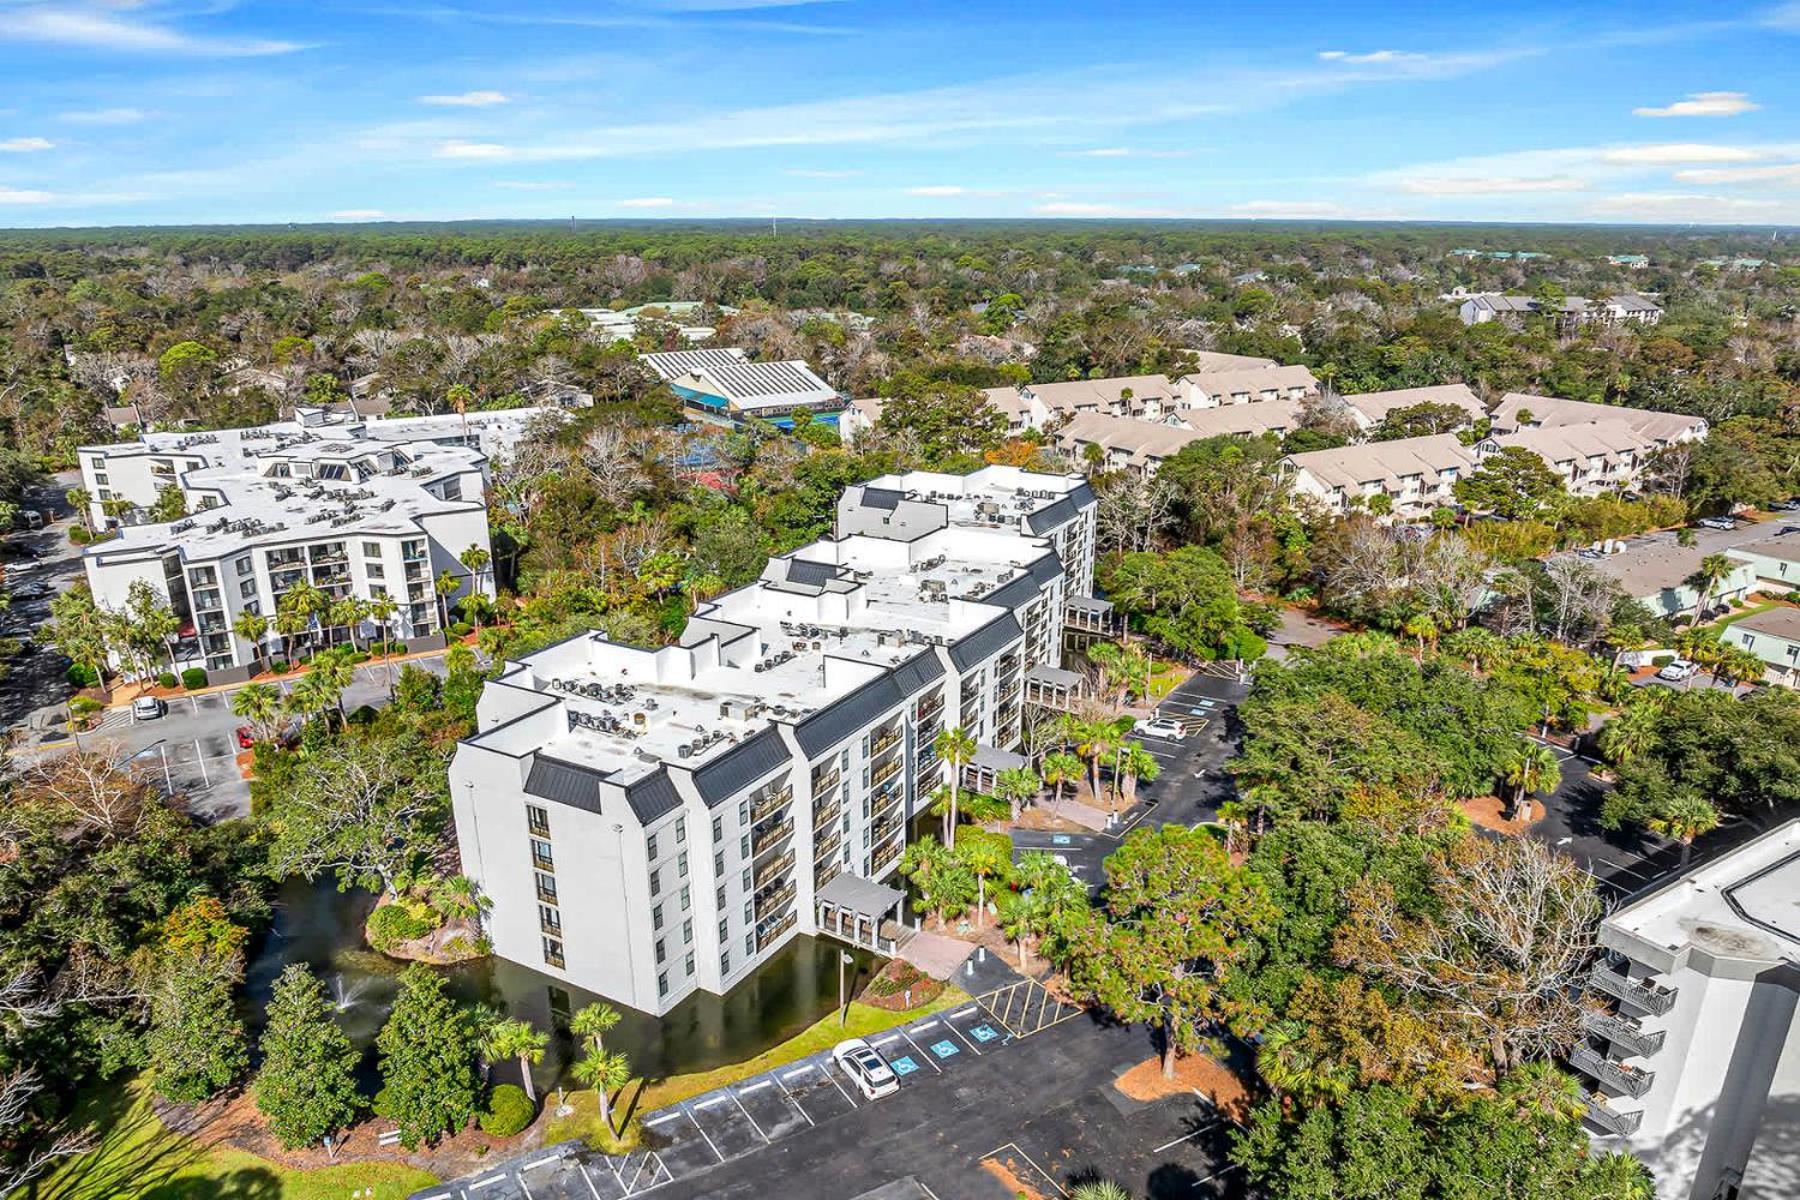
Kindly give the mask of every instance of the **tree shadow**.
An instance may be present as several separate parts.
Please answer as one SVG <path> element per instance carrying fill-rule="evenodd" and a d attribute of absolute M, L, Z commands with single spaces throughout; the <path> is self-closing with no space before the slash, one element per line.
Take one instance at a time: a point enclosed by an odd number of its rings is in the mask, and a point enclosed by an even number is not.
<path fill-rule="evenodd" d="M 258 1200 L 280 1200 L 284 1190 L 281 1180 L 275 1173 L 265 1168 L 242 1168 L 216 1177 L 172 1181 L 138 1193 L 140 1200 Z"/>
<path fill-rule="evenodd" d="M 193 1138 L 176 1133 L 165 1127 L 148 1103 L 138 1103 L 128 1087 L 121 1084 L 94 1091 L 78 1105 L 68 1124 L 94 1128 L 98 1139 L 94 1150 L 65 1162 L 50 1178 L 36 1181 L 27 1192 L 35 1200 L 97 1200 L 101 1197 L 141 1195 L 146 1186 L 187 1186 L 169 1183 L 174 1175 L 204 1159 L 207 1147 Z"/>

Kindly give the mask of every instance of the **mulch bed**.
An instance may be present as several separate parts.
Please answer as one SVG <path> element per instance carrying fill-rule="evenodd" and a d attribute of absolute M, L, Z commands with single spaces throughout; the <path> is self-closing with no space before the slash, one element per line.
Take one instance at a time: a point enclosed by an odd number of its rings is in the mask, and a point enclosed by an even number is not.
<path fill-rule="evenodd" d="M 1204 1095 L 1227 1117 L 1240 1123 L 1246 1119 L 1256 1097 L 1252 1088 L 1227 1067 L 1205 1054 L 1191 1054 L 1178 1059 L 1173 1079 L 1163 1076 L 1161 1057 L 1154 1056 L 1130 1068 L 1114 1081 L 1114 1087 L 1129 1098 L 1148 1102 L 1176 1095 L 1187 1095 L 1197 1091 Z"/>
<path fill-rule="evenodd" d="M 1545 814 L 1542 807 L 1537 801 L 1528 801 L 1521 816 L 1510 821 L 1503 817 L 1505 802 L 1496 796 L 1484 796 L 1461 802 L 1459 807 L 1472 823 L 1489 830 L 1511 835 L 1521 834 Z"/>
<path fill-rule="evenodd" d="M 944 982 L 931 978 L 903 959 L 892 959 L 883 967 L 856 998 L 858 1002 L 888 1011 L 897 1012 L 907 1011 L 929 1003 L 941 994 L 945 986 Z M 909 989 L 911 1004 L 907 1003 Z"/>

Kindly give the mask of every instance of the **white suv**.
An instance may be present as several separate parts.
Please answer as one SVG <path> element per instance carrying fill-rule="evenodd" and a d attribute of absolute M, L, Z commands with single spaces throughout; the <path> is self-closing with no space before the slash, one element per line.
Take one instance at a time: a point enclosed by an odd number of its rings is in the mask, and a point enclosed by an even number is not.
<path fill-rule="evenodd" d="M 898 1077 L 877 1051 L 862 1038 L 851 1038 L 837 1044 L 832 1051 L 833 1058 L 867 1099 L 874 1100 L 899 1091 Z"/>
<path fill-rule="evenodd" d="M 1691 661 L 1678 658 L 1662 667 L 1656 674 L 1658 679 L 1673 682 L 1685 681 L 1694 675 L 1698 669 L 1697 664 Z"/>

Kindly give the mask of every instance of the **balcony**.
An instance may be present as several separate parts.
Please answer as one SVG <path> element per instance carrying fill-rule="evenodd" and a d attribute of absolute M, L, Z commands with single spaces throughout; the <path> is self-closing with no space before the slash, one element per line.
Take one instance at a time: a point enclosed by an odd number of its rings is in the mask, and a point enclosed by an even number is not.
<path fill-rule="evenodd" d="M 841 796 L 834 795 L 824 803 L 816 804 L 813 809 L 813 825 L 815 829 L 823 828 L 836 820 L 841 811 Z"/>
<path fill-rule="evenodd" d="M 822 888 L 842 872 L 842 864 L 835 860 L 830 863 L 817 867 L 815 871 L 815 891 Z"/>
<path fill-rule="evenodd" d="M 897 787 L 888 796 L 877 799 L 872 809 L 872 816 L 879 827 L 884 818 L 896 812 L 899 806 L 901 798 L 901 791 Z"/>
<path fill-rule="evenodd" d="M 544 887 L 540 883 L 536 888 L 536 897 L 540 902 L 553 905 L 558 904 L 557 892 L 553 889 Z"/>
<path fill-rule="evenodd" d="M 790 802 L 793 796 L 792 786 L 782 788 L 774 793 L 754 802 L 751 810 L 753 822 L 759 822 L 776 812 Z"/>
<path fill-rule="evenodd" d="M 815 864 L 833 855 L 841 844 L 842 840 L 841 832 L 834 830 L 827 839 L 817 845 L 815 852 Z"/>
<path fill-rule="evenodd" d="M 1584 1096 L 1585 1118 L 1606 1133 L 1618 1136 L 1626 1136 L 1636 1132 L 1642 1120 L 1642 1111 L 1621 1111 L 1610 1107 L 1605 1098 L 1597 1092 Z"/>
<path fill-rule="evenodd" d="M 757 895 L 754 900 L 755 912 L 760 919 L 774 914 L 793 898 L 796 892 L 796 884 L 791 880 L 779 887 Z"/>
<path fill-rule="evenodd" d="M 752 847 L 754 856 L 759 856 L 780 843 L 793 833 L 794 821 L 789 817 L 752 832 Z"/>
<path fill-rule="evenodd" d="M 899 743 L 901 739 L 901 730 L 896 728 L 877 735 L 871 743 L 870 753 L 871 758 L 878 756 Z"/>
<path fill-rule="evenodd" d="M 944 708 L 944 700 L 941 692 L 920 703 L 915 710 L 915 719 L 918 723 L 923 724 L 935 720 Z"/>
<path fill-rule="evenodd" d="M 757 932 L 757 948 L 759 952 L 771 945 L 795 925 L 797 920 L 797 913 L 790 911 L 787 915 L 766 929 L 759 928 Z"/>
<path fill-rule="evenodd" d="M 872 860 L 872 874 L 878 875 L 889 865 L 900 857 L 902 847 L 900 841 L 896 841 L 877 851 Z"/>
<path fill-rule="evenodd" d="M 795 854 L 791 850 L 757 869 L 753 877 L 754 886 L 760 888 L 786 872 L 794 865 Z"/>
<path fill-rule="evenodd" d="M 1655 1073 L 1631 1066 L 1606 1057 L 1588 1046 L 1582 1045 L 1572 1051 L 1569 1057 L 1571 1066 L 1636 1098 L 1641 1098 L 1653 1083 Z"/>
<path fill-rule="evenodd" d="M 811 784 L 811 791 L 816 799 L 834 787 L 841 781 L 842 773 L 840 769 L 834 768 L 827 772 L 813 777 Z"/>
<path fill-rule="evenodd" d="M 1633 980 L 1613 969 L 1609 964 L 1603 962 L 1595 965 L 1590 974 L 1590 986 L 1603 993 L 1659 1016 L 1667 1014 L 1675 1002 L 1676 990 L 1645 980 Z"/>
<path fill-rule="evenodd" d="M 1664 1030 L 1645 1031 L 1635 1020 L 1602 1010 L 1589 1010 L 1583 1013 L 1583 1025 L 1589 1032 L 1606 1039 L 1636 1056 L 1650 1056 L 1661 1050 L 1666 1035 Z"/>
<path fill-rule="evenodd" d="M 870 789 L 878 788 L 883 784 L 897 776 L 903 765 L 902 761 L 898 758 L 894 758 L 876 769 L 870 776 Z"/>

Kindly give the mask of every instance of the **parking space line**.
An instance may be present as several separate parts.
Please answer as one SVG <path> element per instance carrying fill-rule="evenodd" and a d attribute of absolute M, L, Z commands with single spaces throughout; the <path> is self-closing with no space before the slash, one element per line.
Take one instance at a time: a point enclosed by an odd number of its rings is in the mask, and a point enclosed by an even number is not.
<path fill-rule="evenodd" d="M 563 1161 L 560 1155 L 552 1155 L 541 1159 L 525 1164 L 518 1169 L 521 1171 L 535 1169 L 542 1166 L 555 1164 Z"/>
<path fill-rule="evenodd" d="M 932 1066 L 937 1073 L 942 1074 L 942 1069 L 931 1054 L 927 1053 L 922 1045 L 911 1037 L 903 1028 L 901 1033 L 918 1054 L 920 1058 Z"/>
<path fill-rule="evenodd" d="M 809 1126 L 816 1126 L 816 1123 L 800 1102 L 786 1087 L 779 1077 L 776 1077 L 776 1084 L 787 1098 L 808 1122 Z"/>
<path fill-rule="evenodd" d="M 981 1056 L 983 1052 L 977 1047 L 973 1041 L 964 1034 L 953 1024 L 947 1021 L 945 1026 L 977 1056 Z"/>
<path fill-rule="evenodd" d="M 576 1163 L 579 1173 L 587 1185 L 594 1200 L 601 1200 L 598 1190 L 587 1170 L 586 1164 L 577 1159 Z M 618 1179 L 617 1172 L 611 1167 L 609 1159 L 608 1164 L 608 1171 L 613 1173 L 616 1181 Z"/>
<path fill-rule="evenodd" d="M 642 1123 L 649 1127 L 654 1128 L 669 1121 L 677 1119 L 681 1115 L 678 1111 L 663 1116 L 652 1118 L 645 1118 Z"/>
<path fill-rule="evenodd" d="M 728 1097 L 722 1096 L 716 1096 L 703 1102 L 690 1105 L 695 1110 L 703 1110 L 726 1102 Z"/>
<path fill-rule="evenodd" d="M 836 1078 L 836 1073 L 824 1067 L 819 1067 L 821 1071 L 829 1082 L 833 1085 L 853 1108 L 860 1107 L 854 1099 Z"/>
<path fill-rule="evenodd" d="M 472 1192 L 506 1180 L 508 1176 L 503 1172 L 466 1185 L 467 1190 Z"/>
<path fill-rule="evenodd" d="M 770 1144 L 771 1140 L 768 1135 L 760 1126 L 744 1106 L 734 1090 L 729 1094 L 736 1105 L 766 1144 Z"/>
<path fill-rule="evenodd" d="M 1182 1137 L 1176 1139 L 1154 1148 L 1151 1153 L 1155 1154 L 1163 1152 L 1176 1146 L 1194 1139 L 1210 1131 L 1221 1123 L 1216 1119 Z"/>
<path fill-rule="evenodd" d="M 739 1089 L 741 1093 L 746 1094 L 754 1092 L 770 1086 L 770 1080 L 766 1079 Z"/>

